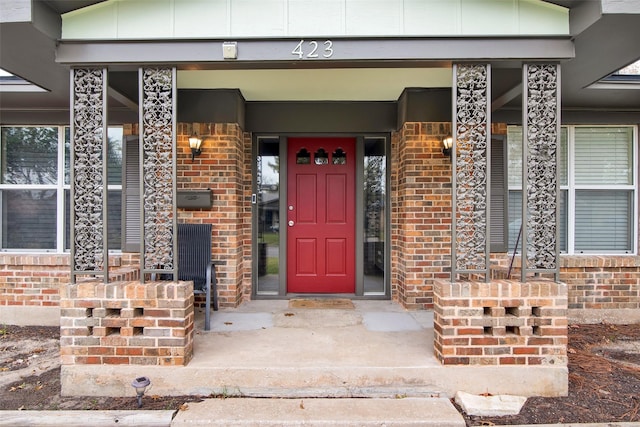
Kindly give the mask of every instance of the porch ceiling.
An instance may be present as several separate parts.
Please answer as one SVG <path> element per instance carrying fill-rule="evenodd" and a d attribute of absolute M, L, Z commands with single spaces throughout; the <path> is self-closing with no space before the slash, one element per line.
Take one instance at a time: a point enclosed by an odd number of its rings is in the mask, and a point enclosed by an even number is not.
<path fill-rule="evenodd" d="M 342 69 L 308 69 L 262 70 L 199 70 L 178 72 L 178 89 L 239 89 L 247 101 L 349 101 L 353 100 L 368 101 L 396 101 L 406 87 L 451 87 L 451 68 L 344 68 Z"/>

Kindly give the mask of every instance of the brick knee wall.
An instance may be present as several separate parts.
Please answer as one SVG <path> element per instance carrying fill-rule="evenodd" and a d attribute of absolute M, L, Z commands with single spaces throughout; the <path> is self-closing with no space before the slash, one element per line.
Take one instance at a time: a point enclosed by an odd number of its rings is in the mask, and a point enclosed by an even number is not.
<path fill-rule="evenodd" d="M 567 364 L 567 288 L 565 284 L 546 281 L 523 283 L 511 281 L 473 282 L 452 282 L 437 280 L 434 287 L 435 306 L 434 311 L 434 348 L 437 359 L 444 365 L 530 365 L 551 364 L 563 366 Z"/>
<path fill-rule="evenodd" d="M 61 359 L 63 364 L 187 365 L 193 355 L 194 318 L 193 297 L 193 287 L 191 282 L 116 282 L 108 284 L 88 280 L 74 285 L 68 284 L 63 287 L 61 302 Z"/>
<path fill-rule="evenodd" d="M 29 306 L 60 307 L 60 290 L 70 282 L 70 263 L 69 254 L 0 254 L 0 306 Z M 114 281 L 123 280 L 136 280 L 139 276 L 137 267 L 139 263 L 137 255 L 123 254 L 109 256 L 110 280 Z"/>
<path fill-rule="evenodd" d="M 61 285 L 69 281 L 70 268 L 69 267 L 69 255 L 45 255 L 41 254 L 27 255 L 14 255 L 6 254 L 0 256 L 0 306 L 59 306 L 59 290 Z"/>
<path fill-rule="evenodd" d="M 561 255 L 560 260 L 560 281 L 567 284 L 568 290 L 568 308 L 576 310 L 611 310 L 640 309 L 640 256 L 609 256 L 581 255 L 577 256 Z M 492 254 L 492 261 L 495 267 L 492 271 L 493 278 L 500 279 L 506 278 L 508 268 L 511 258 L 506 254 Z M 515 256 L 510 278 L 520 277 L 520 256 Z"/>
<path fill-rule="evenodd" d="M 567 256 L 562 256 L 560 280 L 564 282 L 569 286 L 568 303 L 570 309 L 640 309 L 640 257 L 634 256 L 595 256 L 591 257 Z"/>

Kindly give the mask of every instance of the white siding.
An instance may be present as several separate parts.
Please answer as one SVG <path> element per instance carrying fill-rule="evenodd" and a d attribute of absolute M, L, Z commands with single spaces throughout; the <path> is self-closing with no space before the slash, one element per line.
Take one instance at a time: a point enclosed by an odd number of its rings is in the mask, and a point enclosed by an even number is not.
<path fill-rule="evenodd" d="M 568 9 L 538 0 L 276 0 L 111 0 L 63 15 L 63 39 L 126 39 L 255 37 L 260 38 L 276 37 L 395 36 L 424 36 L 569 35 Z"/>

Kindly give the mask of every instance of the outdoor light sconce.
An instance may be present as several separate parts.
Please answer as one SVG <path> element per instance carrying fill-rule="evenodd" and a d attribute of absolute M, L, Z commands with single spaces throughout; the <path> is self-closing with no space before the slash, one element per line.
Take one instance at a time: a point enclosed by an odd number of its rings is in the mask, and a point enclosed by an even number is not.
<path fill-rule="evenodd" d="M 191 150 L 192 156 L 192 164 L 195 158 L 195 157 L 200 155 L 202 151 L 201 150 L 201 145 L 203 140 L 194 132 L 189 138 L 189 146 Z"/>
<path fill-rule="evenodd" d="M 138 377 L 133 381 L 131 385 L 135 388 L 137 396 L 137 400 L 138 408 L 142 408 L 142 398 L 145 392 L 147 387 L 151 384 L 150 379 L 146 377 Z"/>
<path fill-rule="evenodd" d="M 453 139 L 451 136 L 448 136 L 442 140 L 443 150 L 442 149 L 443 154 L 451 157 L 452 153 Z"/>

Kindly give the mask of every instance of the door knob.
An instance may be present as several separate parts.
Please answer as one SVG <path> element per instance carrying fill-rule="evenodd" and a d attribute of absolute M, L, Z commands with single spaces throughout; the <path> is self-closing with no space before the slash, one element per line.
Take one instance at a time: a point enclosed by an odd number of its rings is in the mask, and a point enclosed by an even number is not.
<path fill-rule="evenodd" d="M 288 220 L 288 226 L 291 227 L 294 225 L 294 221 L 290 220 L 289 222 Z"/>

